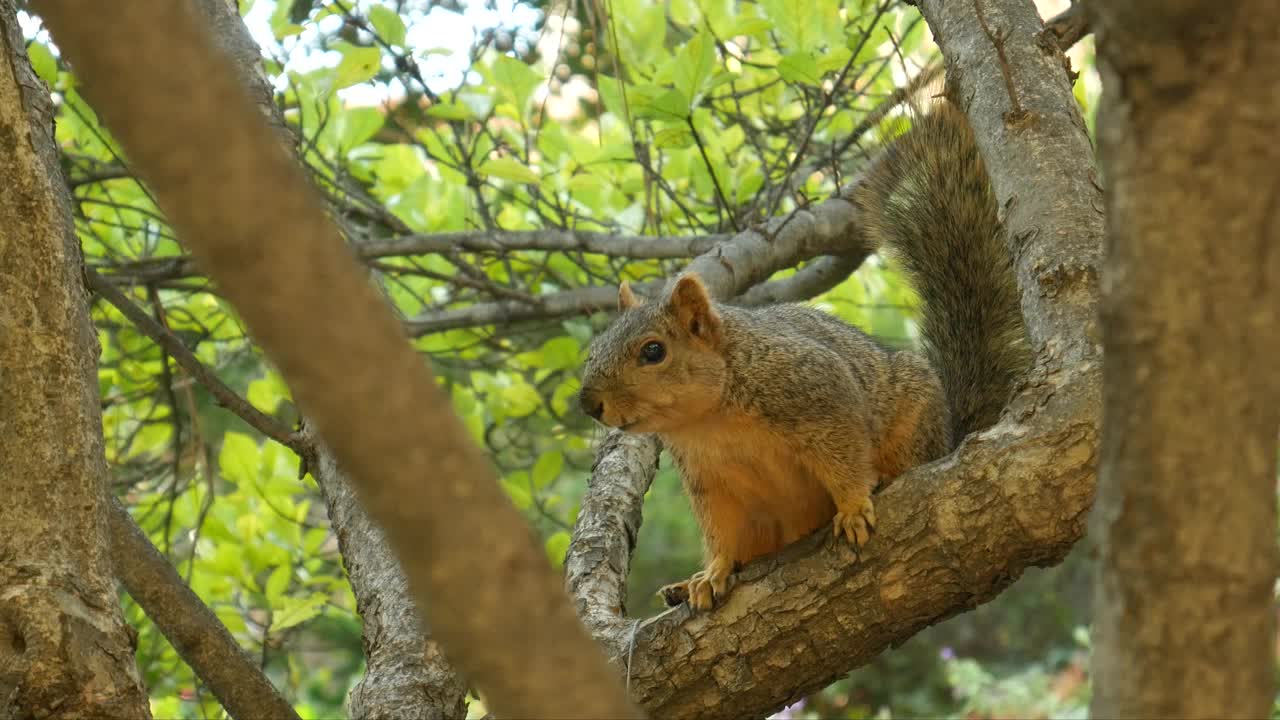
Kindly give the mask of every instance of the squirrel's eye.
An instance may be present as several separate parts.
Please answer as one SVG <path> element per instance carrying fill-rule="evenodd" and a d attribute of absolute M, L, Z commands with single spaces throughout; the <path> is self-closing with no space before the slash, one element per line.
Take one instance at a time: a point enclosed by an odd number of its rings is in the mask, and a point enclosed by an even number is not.
<path fill-rule="evenodd" d="M 651 341 L 646 343 L 642 346 L 640 354 L 641 358 L 645 363 L 654 364 L 661 362 L 665 356 L 665 347 L 660 343 L 655 341 Z"/>

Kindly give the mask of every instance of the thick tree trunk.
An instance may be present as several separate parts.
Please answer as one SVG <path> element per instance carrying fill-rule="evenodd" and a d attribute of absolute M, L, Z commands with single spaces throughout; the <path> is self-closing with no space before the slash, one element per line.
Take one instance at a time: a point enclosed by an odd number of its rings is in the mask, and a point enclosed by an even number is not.
<path fill-rule="evenodd" d="M 1280 239 L 1276 216 L 1280 179 L 1280 147 L 1275 140 L 1280 97 L 1280 5 L 1271 0 L 1236 3 L 1119 0 L 1097 3 L 1094 12 L 1105 90 L 1099 117 L 1100 154 L 1104 162 L 1109 230 L 1103 313 L 1104 371 L 1104 438 L 1094 530 L 1100 549 L 1094 643 L 1094 717 L 1267 717 L 1273 705 L 1275 672 L 1273 586 L 1276 575 L 1275 483 L 1280 403 Z"/>
<path fill-rule="evenodd" d="M 0 0 L 0 219 L 0 718 L 145 718 L 150 709 L 136 669 L 132 637 L 123 620 L 115 590 L 106 536 L 107 496 L 102 480 L 106 475 L 96 374 L 97 342 L 90 323 L 81 277 L 81 257 L 53 137 L 53 109 L 46 87 L 31 71 L 11 0 Z"/>

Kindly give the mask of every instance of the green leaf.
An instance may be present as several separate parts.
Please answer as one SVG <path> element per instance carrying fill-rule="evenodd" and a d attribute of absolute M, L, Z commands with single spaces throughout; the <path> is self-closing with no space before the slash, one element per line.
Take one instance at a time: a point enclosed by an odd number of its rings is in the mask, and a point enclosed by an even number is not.
<path fill-rule="evenodd" d="M 822 54 L 816 61 L 816 65 L 819 73 L 822 74 L 842 69 L 852 57 L 852 52 L 849 48 L 843 47 L 836 47 Z"/>
<path fill-rule="evenodd" d="M 304 598 L 292 597 L 282 598 L 280 610 L 274 614 L 271 629 L 276 630 L 282 630 L 298 625 L 317 616 L 327 601 L 326 595 L 320 593 L 316 593 Z"/>
<path fill-rule="evenodd" d="M 260 453 L 257 443 L 247 435 L 235 432 L 228 432 L 224 435 L 219 457 L 219 466 L 222 476 L 226 479 L 239 485 L 251 483 L 259 476 Z"/>
<path fill-rule="evenodd" d="M 277 410 L 281 402 L 290 398 L 289 392 L 281 377 L 275 371 L 268 371 L 265 377 L 253 381 L 248 385 L 247 398 L 253 406 L 265 413 L 272 414 Z"/>
<path fill-rule="evenodd" d="M 57 62 L 49 49 L 43 43 L 33 42 L 27 46 L 27 51 L 30 62 L 36 74 L 52 88 L 57 82 Z"/>
<path fill-rule="evenodd" d="M 539 176 L 525 165 L 510 157 L 488 159 L 477 169 L 482 174 L 521 183 L 536 184 L 539 180 Z"/>
<path fill-rule="evenodd" d="M 655 146 L 659 148 L 671 148 L 676 149 L 689 147 L 694 144 L 694 139 L 692 134 L 686 127 L 672 127 L 661 130 L 655 134 Z"/>
<path fill-rule="evenodd" d="M 471 110 L 466 104 L 449 101 L 443 101 L 432 105 L 427 109 L 426 114 L 431 117 L 435 117 L 447 120 L 467 120 L 474 116 Z"/>
<path fill-rule="evenodd" d="M 539 351 L 542 357 L 542 366 L 547 369 L 555 370 L 577 368 L 581 351 L 581 347 L 577 340 L 571 337 L 564 336 L 550 339 L 542 345 Z"/>
<path fill-rule="evenodd" d="M 753 36 L 762 35 L 770 30 L 774 27 L 774 23 L 767 19 L 755 17 L 740 19 L 733 27 L 729 34 L 731 36 Z"/>
<path fill-rule="evenodd" d="M 247 632 L 247 625 L 241 613 L 236 608 L 218 607 L 215 611 L 216 615 L 233 635 L 242 635 Z M 178 717 L 177 714 L 172 717 Z"/>
<path fill-rule="evenodd" d="M 493 60 L 492 77 L 495 85 L 514 103 L 518 112 L 523 112 L 536 88 L 543 82 L 543 76 L 526 63 L 501 54 Z"/>
<path fill-rule="evenodd" d="M 374 5 L 369 12 L 369 19 L 378 35 L 389 44 L 401 47 L 405 47 L 406 28 L 402 19 L 396 12 L 383 5 Z"/>
<path fill-rule="evenodd" d="M 545 548 L 548 558 L 554 565 L 558 567 L 563 565 L 570 542 L 570 534 L 563 530 L 557 532 L 547 539 L 545 543 Z"/>
<path fill-rule="evenodd" d="M 369 107 L 358 107 L 342 112 L 337 116 L 335 124 L 335 131 L 339 139 L 339 149 L 347 153 L 353 148 L 369 140 L 382 128 L 384 121 L 384 116 L 378 109 Z"/>
<path fill-rule="evenodd" d="M 313 556 L 317 554 L 328 537 L 328 530 L 321 528 L 311 528 L 306 531 L 303 536 L 302 547 L 303 553 L 307 556 Z"/>
<path fill-rule="evenodd" d="M 536 388 L 518 377 L 512 384 L 502 389 L 500 395 L 505 404 L 505 412 L 512 417 L 523 417 L 537 410 L 541 405 L 541 397 Z"/>
<path fill-rule="evenodd" d="M 293 22 L 290 13 L 294 3 L 290 2 L 278 1 L 268 22 L 276 40 L 281 40 L 302 30 L 302 26 Z"/>
<path fill-rule="evenodd" d="M 786 82 L 801 83 L 816 86 L 820 85 L 821 79 L 821 73 L 818 68 L 817 61 L 811 53 L 801 52 L 788 54 L 782 58 L 777 67 L 780 74 Z"/>
<path fill-rule="evenodd" d="M 284 594 L 292 577 L 292 570 L 290 566 L 286 565 L 280 565 L 272 571 L 265 585 L 264 591 L 269 604 L 276 605 Z"/>
<path fill-rule="evenodd" d="M 529 491 L 523 480 L 526 476 L 525 473 L 513 473 L 511 477 L 502 479 L 502 484 L 514 506 L 521 511 L 528 509 L 532 503 L 531 496 Z"/>
<path fill-rule="evenodd" d="M 674 69 L 674 80 L 676 88 L 695 103 L 716 67 L 716 58 L 714 42 L 706 32 L 700 32 L 688 41 L 679 53 Z"/>
<path fill-rule="evenodd" d="M 688 97 L 678 89 L 671 89 L 655 96 L 646 96 L 641 94 L 638 87 L 634 108 L 637 117 L 675 121 L 682 121 L 689 117 L 690 105 Z"/>
<path fill-rule="evenodd" d="M 365 82 L 373 78 L 380 69 L 381 59 L 381 54 L 379 49 L 375 47 L 360 47 L 345 42 L 336 44 L 336 49 L 341 53 L 342 58 L 336 69 L 334 79 L 334 89 L 341 89 Z"/>
<path fill-rule="evenodd" d="M 553 450 L 542 454 L 535 463 L 531 472 L 531 478 L 535 488 L 540 490 L 548 486 L 559 476 L 564 464 L 564 454 L 558 450 Z"/>

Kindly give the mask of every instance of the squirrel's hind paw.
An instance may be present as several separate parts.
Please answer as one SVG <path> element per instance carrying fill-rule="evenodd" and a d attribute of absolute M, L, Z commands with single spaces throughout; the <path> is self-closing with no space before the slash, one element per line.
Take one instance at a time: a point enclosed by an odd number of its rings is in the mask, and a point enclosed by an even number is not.
<path fill-rule="evenodd" d="M 833 535 L 838 538 L 842 535 L 852 544 L 856 553 L 868 542 L 875 529 L 876 519 L 872 501 L 869 496 L 843 507 L 836 514 L 833 521 Z"/>
<path fill-rule="evenodd" d="M 732 562 L 713 561 L 706 569 L 698 572 L 685 581 L 664 586 L 658 592 L 668 607 L 673 607 L 687 601 L 694 611 L 710 610 L 727 593 L 732 572 Z"/>

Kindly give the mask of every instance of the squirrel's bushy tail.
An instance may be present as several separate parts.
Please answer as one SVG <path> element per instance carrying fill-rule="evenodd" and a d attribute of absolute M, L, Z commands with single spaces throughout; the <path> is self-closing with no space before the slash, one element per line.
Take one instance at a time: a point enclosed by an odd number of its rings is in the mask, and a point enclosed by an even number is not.
<path fill-rule="evenodd" d="M 1019 304 L 1019 293 L 1003 230 L 998 223 L 996 199 L 965 114 L 949 101 L 936 101 L 925 115 L 917 117 L 910 132 L 892 142 L 870 166 L 852 194 L 861 211 L 864 229 L 874 248 L 886 249 L 905 272 L 921 299 L 922 331 L 927 357 L 939 375 L 951 410 L 953 442 L 958 444 L 966 434 L 993 425 L 1010 396 L 1015 381 L 1030 363 L 1030 354 Z"/>

